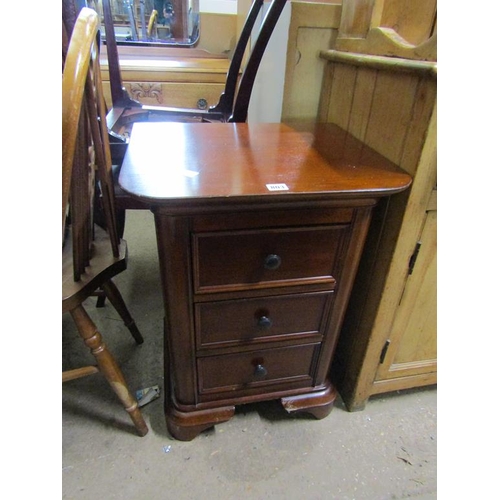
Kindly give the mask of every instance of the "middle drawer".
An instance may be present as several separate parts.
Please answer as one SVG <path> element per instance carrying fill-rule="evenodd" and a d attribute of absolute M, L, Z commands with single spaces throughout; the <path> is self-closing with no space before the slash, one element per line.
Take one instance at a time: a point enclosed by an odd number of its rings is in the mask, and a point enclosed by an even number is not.
<path fill-rule="evenodd" d="M 300 294 L 219 301 L 215 302 L 197 303 L 195 307 L 196 341 L 199 348 L 220 347 L 226 347 L 290 338 L 319 336 L 323 334 L 324 326 L 333 296 L 333 291 L 324 291 Z"/>

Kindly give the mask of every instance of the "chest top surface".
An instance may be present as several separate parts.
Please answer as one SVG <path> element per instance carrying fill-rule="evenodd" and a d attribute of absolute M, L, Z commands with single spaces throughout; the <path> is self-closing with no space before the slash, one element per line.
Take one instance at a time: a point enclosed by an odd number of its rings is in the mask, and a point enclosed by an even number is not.
<path fill-rule="evenodd" d="M 152 205 L 175 205 L 181 203 L 219 202 L 254 199 L 269 201 L 330 198 L 388 196 L 404 190 L 411 184 L 411 177 L 394 164 L 334 124 L 316 124 L 312 127 L 300 129 L 283 124 L 199 123 L 147 122 L 135 124 L 120 173 L 119 182 L 122 188 L 131 195 Z"/>

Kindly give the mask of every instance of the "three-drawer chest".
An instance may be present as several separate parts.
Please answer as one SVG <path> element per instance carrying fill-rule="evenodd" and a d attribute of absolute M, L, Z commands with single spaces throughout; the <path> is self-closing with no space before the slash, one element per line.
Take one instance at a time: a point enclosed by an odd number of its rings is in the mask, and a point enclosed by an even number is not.
<path fill-rule="evenodd" d="M 305 411 L 320 419 L 330 414 L 336 394 L 328 376 L 339 331 L 374 207 L 379 199 L 399 193 L 408 187 L 412 179 L 402 170 L 333 124 L 317 124 L 312 127 L 293 127 L 282 124 L 183 123 L 136 123 L 119 177 L 121 187 L 131 195 L 151 206 L 155 219 L 165 311 L 165 408 L 168 431 L 177 439 L 191 440 L 204 430 L 232 417 L 236 405 L 279 398 L 287 412 Z M 150 145 L 164 144 L 164 154 L 159 155 Z"/>

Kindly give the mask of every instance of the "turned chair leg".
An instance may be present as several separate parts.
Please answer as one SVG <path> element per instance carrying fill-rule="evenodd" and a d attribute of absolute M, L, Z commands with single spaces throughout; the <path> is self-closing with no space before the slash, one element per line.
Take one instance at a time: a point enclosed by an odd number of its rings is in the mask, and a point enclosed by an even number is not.
<path fill-rule="evenodd" d="M 84 308 L 80 305 L 71 311 L 72 316 L 78 329 L 79 334 L 90 349 L 96 360 L 99 370 L 103 374 L 129 414 L 134 424 L 139 435 L 143 436 L 148 433 L 148 428 L 142 416 L 136 400 L 128 388 L 122 373 L 114 358 L 107 348 L 96 326 L 88 315 Z"/>
<path fill-rule="evenodd" d="M 119 314 L 125 325 L 129 330 L 137 344 L 142 344 L 144 340 L 127 308 L 120 292 L 112 280 L 109 280 L 101 286 L 106 296 Z"/>

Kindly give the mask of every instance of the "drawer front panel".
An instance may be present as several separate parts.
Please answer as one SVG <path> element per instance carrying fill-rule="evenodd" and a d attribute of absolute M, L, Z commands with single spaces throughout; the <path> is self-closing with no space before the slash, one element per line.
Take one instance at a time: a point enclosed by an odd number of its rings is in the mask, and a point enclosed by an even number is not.
<path fill-rule="evenodd" d="M 199 347 L 225 347 L 234 345 L 249 344 L 255 341 L 269 341 L 288 336 L 294 337 L 304 337 L 322 334 L 324 321 L 333 297 L 333 291 L 315 293 L 233 300 L 196 304 L 196 323 L 197 341 Z"/>
<path fill-rule="evenodd" d="M 131 97 L 144 105 L 176 107 L 194 109 L 205 109 L 218 103 L 221 94 L 224 90 L 224 84 L 210 83 L 170 83 L 148 82 L 125 82 L 124 86 Z M 111 94 L 111 90 L 109 82 L 103 82 L 103 90 L 106 103 L 110 106 L 112 105 Z M 200 100 L 204 100 L 206 103 L 205 107 L 200 107 Z"/>
<path fill-rule="evenodd" d="M 195 232 L 206 232 L 213 231 L 254 229 L 257 227 L 263 229 L 290 227 L 298 227 L 341 224 L 347 224 L 351 223 L 355 212 L 353 208 L 347 207 L 321 207 L 323 208 L 293 209 L 267 210 L 263 212 L 232 212 L 222 215 L 200 215 L 195 218 L 193 222 L 193 228 Z"/>
<path fill-rule="evenodd" d="M 214 292 L 297 284 L 305 284 L 319 282 L 331 282 L 334 286 L 337 260 L 349 225 L 341 225 L 310 228 L 276 229 L 261 231 L 245 231 L 194 234 L 194 270 L 195 292 Z"/>
<path fill-rule="evenodd" d="M 217 393 L 270 385 L 282 382 L 295 382 L 302 381 L 312 384 L 317 356 L 319 351 L 320 343 L 304 345 L 215 356 L 201 357 L 197 359 L 199 390 L 200 394 Z"/>

